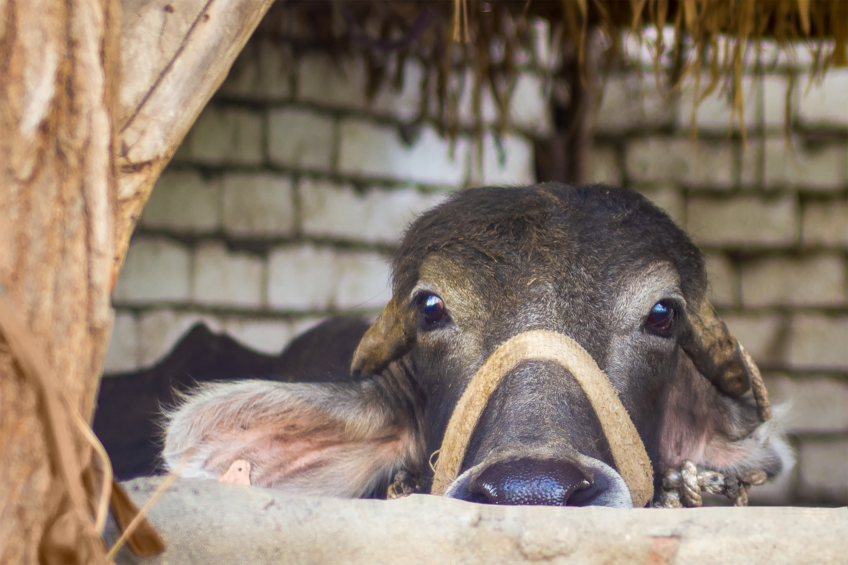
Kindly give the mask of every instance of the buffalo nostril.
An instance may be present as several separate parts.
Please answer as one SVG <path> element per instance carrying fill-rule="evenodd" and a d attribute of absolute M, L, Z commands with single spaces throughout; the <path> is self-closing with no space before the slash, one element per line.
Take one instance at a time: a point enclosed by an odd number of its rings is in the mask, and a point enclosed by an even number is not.
<path fill-rule="evenodd" d="M 591 496 L 592 485 L 585 473 L 573 464 L 563 461 L 544 459 L 520 459 L 513 461 L 496 463 L 483 470 L 471 483 L 468 488 L 468 498 L 472 501 L 491 504 L 526 505 L 554 505 L 581 504 Z"/>

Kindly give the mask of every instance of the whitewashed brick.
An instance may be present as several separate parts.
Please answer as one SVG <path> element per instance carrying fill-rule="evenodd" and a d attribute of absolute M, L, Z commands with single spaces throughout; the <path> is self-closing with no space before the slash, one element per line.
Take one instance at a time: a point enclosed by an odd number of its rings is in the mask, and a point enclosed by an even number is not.
<path fill-rule="evenodd" d="M 770 188 L 781 187 L 795 187 L 818 191 L 835 191 L 844 189 L 844 171 L 846 155 L 846 149 L 843 144 L 831 143 L 814 146 L 807 146 L 793 139 L 791 147 L 783 136 L 765 139 L 765 166 L 764 173 L 766 186 Z"/>
<path fill-rule="evenodd" d="M 784 74 L 777 75 L 765 75 L 761 78 L 762 84 L 761 89 L 763 105 L 763 126 L 768 129 L 775 130 L 782 130 L 786 125 L 786 114 L 787 94 L 789 94 L 789 120 L 795 119 L 798 112 L 798 83 L 790 84 L 788 77 Z"/>
<path fill-rule="evenodd" d="M 761 126 L 769 130 L 782 131 L 785 125 L 786 98 L 789 81 L 785 74 L 770 74 L 757 77 L 744 75 L 742 83 L 743 109 L 743 122 L 750 137 L 752 130 Z M 732 108 L 732 96 L 728 90 L 718 86 L 714 92 L 708 96 L 698 105 L 695 118 L 698 131 L 718 133 L 726 133 L 733 119 L 733 130 L 740 130 L 738 111 Z M 684 84 L 677 121 L 678 126 L 684 129 L 690 129 L 692 121 L 694 82 L 686 80 Z M 791 118 L 797 115 L 797 84 L 791 87 L 789 101 Z M 700 87 L 702 91 L 710 81 L 707 74 L 702 80 Z"/>
<path fill-rule="evenodd" d="M 801 240 L 806 245 L 840 246 L 848 248 L 848 201 L 840 200 L 825 202 L 815 201 L 805 203 L 803 210 Z"/>
<path fill-rule="evenodd" d="M 739 277 L 735 269 L 731 260 L 725 255 L 713 254 L 706 254 L 708 281 L 709 283 L 708 294 L 710 302 L 715 306 L 720 307 L 733 307 L 739 302 Z"/>
<path fill-rule="evenodd" d="M 686 211 L 687 229 L 696 244 L 707 246 L 776 246 L 792 244 L 796 239 L 798 230 L 796 219 L 796 201 L 792 195 L 775 198 L 762 198 L 751 196 L 738 197 L 730 199 L 688 198 Z"/>
<path fill-rule="evenodd" d="M 195 324 L 203 322 L 214 332 L 221 331 L 221 323 L 215 317 L 192 312 L 177 312 L 170 310 L 156 310 L 141 314 L 138 323 L 139 349 L 139 363 L 141 367 L 147 367 L 154 364 L 171 351 L 176 342 Z"/>
<path fill-rule="evenodd" d="M 748 48 L 743 58 L 743 68 L 747 71 L 763 68 L 769 71 L 776 70 L 807 70 L 813 65 L 815 44 L 811 42 L 783 42 L 779 45 L 775 39 L 764 38 L 758 40 L 755 49 Z"/>
<path fill-rule="evenodd" d="M 332 117 L 306 110 L 294 109 L 272 110 L 269 115 L 269 158 L 272 163 L 280 166 L 323 170 L 329 172 L 334 148 L 334 121 Z"/>
<path fill-rule="evenodd" d="M 399 180 L 432 185 L 458 186 L 463 183 L 468 165 L 468 142 L 464 139 L 457 139 L 453 156 L 450 151 L 450 142 L 439 137 L 432 127 L 424 127 L 419 137 L 411 147 L 404 144 L 395 128 L 377 125 L 361 119 L 346 119 L 340 125 L 339 169 L 343 174 Z"/>
<path fill-rule="evenodd" d="M 247 347 L 266 354 L 278 355 L 293 337 L 293 328 L 289 322 L 278 320 L 239 318 L 230 318 L 223 321 L 223 331 Z"/>
<path fill-rule="evenodd" d="M 673 181 L 692 186 L 705 186 L 711 188 L 730 188 L 734 183 L 732 143 L 724 141 L 720 143 L 701 141 L 696 146 L 684 137 L 651 137 L 635 139 L 628 144 L 626 152 L 626 169 L 631 179 L 638 182 Z"/>
<path fill-rule="evenodd" d="M 515 135 L 508 134 L 501 136 L 502 151 L 498 151 L 494 134 L 488 132 L 483 135 L 483 148 L 482 171 L 477 171 L 476 162 L 472 166 L 472 170 L 475 177 L 480 172 L 479 184 L 490 185 L 525 185 L 535 183 L 535 165 L 533 147 L 531 140 Z M 477 152 L 472 150 L 472 154 Z"/>
<path fill-rule="evenodd" d="M 291 182 L 290 177 L 270 174 L 234 173 L 223 176 L 222 221 L 225 231 L 234 235 L 247 236 L 289 235 L 293 232 L 295 223 L 294 207 Z"/>
<path fill-rule="evenodd" d="M 154 229 L 168 229 L 176 232 L 199 233 L 215 231 L 220 225 L 219 203 L 220 199 L 220 179 L 205 180 L 197 171 L 166 171 L 159 179 L 144 210 L 140 219 L 140 225 Z"/>
<path fill-rule="evenodd" d="M 673 50 L 668 46 L 673 46 L 677 40 L 672 26 L 666 26 L 659 30 L 652 26 L 647 26 L 638 34 L 628 29 L 622 31 L 621 43 L 622 51 L 626 61 L 644 71 L 654 71 L 655 50 L 659 34 L 662 34 L 663 43 L 666 47 L 660 61 L 660 70 L 669 70 L 674 63 Z"/>
<path fill-rule="evenodd" d="M 805 315 L 794 315 L 791 326 L 789 353 L 789 365 L 795 368 L 805 369 L 836 370 L 848 372 L 848 317 L 841 316 L 829 317 L 821 315 Z"/>
<path fill-rule="evenodd" d="M 510 106 L 510 125 L 536 137 L 544 137 L 550 135 L 553 129 L 550 99 L 550 84 L 546 84 L 541 76 L 525 72 L 518 75 L 512 95 Z"/>
<path fill-rule="evenodd" d="M 750 308 L 768 306 L 837 306 L 845 304 L 845 264 L 841 257 L 834 255 L 818 255 L 802 258 L 791 258 L 783 257 L 763 259 L 747 262 L 741 266 L 741 294 L 743 307 Z"/>
<path fill-rule="evenodd" d="M 334 249 L 326 247 L 318 247 L 310 245 L 277 248 L 270 254 L 268 266 L 268 304 L 274 308 L 288 310 L 328 310 L 334 302 L 337 274 Z"/>
<path fill-rule="evenodd" d="M 662 183 L 648 187 L 639 187 L 639 192 L 649 199 L 657 206 L 663 210 L 680 226 L 685 225 L 684 199 L 679 189 L 674 186 Z"/>
<path fill-rule="evenodd" d="M 258 257 L 245 253 L 230 253 L 222 244 L 208 243 L 199 246 L 195 252 L 193 287 L 193 301 L 202 304 L 257 308 L 263 305 L 263 288 L 264 264 Z"/>
<path fill-rule="evenodd" d="M 763 156 L 765 141 L 763 138 L 753 138 L 748 137 L 747 145 L 743 144 L 739 151 L 739 185 L 744 189 L 760 188 L 762 183 L 764 162 Z"/>
<path fill-rule="evenodd" d="M 335 61 L 326 53 L 309 53 L 300 57 L 298 64 L 297 97 L 300 101 L 329 107 L 353 109 L 365 109 L 368 105 L 366 97 L 367 74 L 364 60 L 359 55 Z"/>
<path fill-rule="evenodd" d="M 809 434 L 842 433 L 848 431 L 848 380 L 819 377 L 790 378 L 784 375 L 776 375 L 766 378 L 766 385 L 773 404 L 789 402 L 791 408 L 787 417 L 787 431 L 794 434 Z"/>
<path fill-rule="evenodd" d="M 119 274 L 113 297 L 117 303 L 183 302 L 189 298 L 189 276 L 190 256 L 188 250 L 183 246 L 166 239 L 154 238 L 138 238 L 131 243 L 125 262 Z"/>
<path fill-rule="evenodd" d="M 282 101 L 291 97 L 291 57 L 284 47 L 270 39 L 257 36 L 252 39 L 238 57 L 224 82 L 218 90 L 218 94 L 231 98 L 238 98 L 253 101 Z"/>
<path fill-rule="evenodd" d="M 384 307 L 391 297 L 390 270 L 385 258 L 376 253 L 362 252 L 340 253 L 337 257 L 337 267 L 338 276 L 335 306 L 340 309 L 376 309 Z"/>
<path fill-rule="evenodd" d="M 810 79 L 809 75 L 798 78 L 801 87 L 800 108 L 800 119 L 805 125 L 830 128 L 848 126 L 848 69 L 830 68 L 820 82 L 814 78 L 811 87 L 809 83 Z"/>
<path fill-rule="evenodd" d="M 284 247 L 273 251 L 269 261 L 269 302 L 273 307 L 289 310 L 359 309 L 376 308 L 383 306 L 390 296 L 389 281 L 389 268 L 384 258 L 375 253 L 336 251 L 332 249 L 310 245 Z"/>
<path fill-rule="evenodd" d="M 588 183 L 601 183 L 614 186 L 621 186 L 623 178 L 621 168 L 619 167 L 617 154 L 613 147 L 609 147 L 594 145 L 590 154 L 589 175 Z"/>
<path fill-rule="evenodd" d="M 552 71 L 558 68 L 562 60 L 562 53 L 551 41 L 551 26 L 550 22 L 540 17 L 530 19 L 530 27 L 533 40 L 533 47 L 536 57 L 536 62 L 540 68 Z"/>
<path fill-rule="evenodd" d="M 784 350 L 782 335 L 785 324 L 782 317 L 778 315 L 742 314 L 723 314 L 722 318 L 731 332 L 749 352 L 756 362 L 766 364 L 775 364 L 783 362 Z"/>
<path fill-rule="evenodd" d="M 413 59 L 408 59 L 404 65 L 403 82 L 399 91 L 390 84 L 384 84 L 376 94 L 370 106 L 370 111 L 376 114 L 391 117 L 404 121 L 410 121 L 417 117 L 421 109 L 421 82 L 424 71 L 420 63 Z M 389 76 L 394 76 L 396 60 L 393 59 L 387 74 Z"/>
<path fill-rule="evenodd" d="M 817 500 L 825 499 L 844 504 L 848 501 L 848 445 L 848 441 L 841 439 L 833 440 L 806 440 L 801 443 L 799 454 L 800 473 L 799 494 L 805 498 Z"/>
<path fill-rule="evenodd" d="M 593 126 L 597 132 L 615 134 L 630 131 L 661 128 L 671 123 L 678 104 L 676 97 L 668 100 L 660 93 L 653 74 L 628 73 L 612 75 L 605 81 L 601 103 L 593 117 Z"/>
<path fill-rule="evenodd" d="M 472 127 L 475 123 L 474 100 L 473 96 L 474 88 L 474 71 L 470 68 L 463 71 L 452 73 L 448 76 L 448 92 L 455 91 L 458 99 L 456 107 L 457 120 L 463 126 Z M 481 86 L 479 105 L 480 105 L 480 119 L 482 125 L 492 125 L 498 123 L 498 108 L 492 95 L 491 88 L 484 82 Z M 431 81 L 429 85 L 431 89 L 429 99 L 430 105 L 429 110 L 431 118 L 438 119 L 440 103 L 437 93 L 437 86 L 436 81 Z"/>
<path fill-rule="evenodd" d="M 137 321 L 135 315 L 129 312 L 118 312 L 115 316 L 112 332 L 105 359 L 103 370 L 105 376 L 111 373 L 133 371 L 139 367 Z"/>
<path fill-rule="evenodd" d="M 346 185 L 338 185 L 328 182 L 305 179 L 300 184 L 301 225 L 304 234 L 320 237 L 335 238 L 372 243 L 396 244 L 405 228 L 416 216 L 446 199 L 446 194 L 423 193 L 414 189 L 393 190 L 389 191 L 373 189 L 361 194 Z"/>
<path fill-rule="evenodd" d="M 199 163 L 212 165 L 233 164 L 254 165 L 262 162 L 262 115 L 250 110 L 207 106 L 194 125 L 180 148 L 178 160 L 188 160 Z"/>
<path fill-rule="evenodd" d="M 369 103 L 366 95 L 367 75 L 365 61 L 359 56 L 348 57 L 336 63 L 327 54 L 313 53 L 301 57 L 298 67 L 298 92 L 297 99 L 303 102 L 331 108 L 362 110 L 378 115 L 409 121 L 416 117 L 420 111 L 421 97 L 420 89 L 423 69 L 418 61 L 412 59 L 406 60 L 403 75 L 403 82 L 399 91 L 387 80 Z M 393 57 L 389 62 L 386 76 L 391 77 L 395 75 L 397 60 Z"/>
<path fill-rule="evenodd" d="M 695 127 L 700 131 L 727 132 L 731 125 L 732 120 L 734 130 L 741 130 L 738 113 L 732 106 L 732 94 L 729 89 L 719 84 L 711 94 L 702 99 L 704 91 L 710 83 L 710 75 L 705 73 L 701 77 L 697 97 L 700 101 L 695 109 Z M 743 110 L 743 122 L 747 130 L 757 126 L 757 108 L 759 100 L 759 86 L 753 77 L 743 75 L 742 82 Z M 692 124 L 693 103 L 695 99 L 695 77 L 688 77 L 683 83 L 681 95 L 680 108 L 677 118 L 677 126 L 682 129 L 689 129 Z"/>

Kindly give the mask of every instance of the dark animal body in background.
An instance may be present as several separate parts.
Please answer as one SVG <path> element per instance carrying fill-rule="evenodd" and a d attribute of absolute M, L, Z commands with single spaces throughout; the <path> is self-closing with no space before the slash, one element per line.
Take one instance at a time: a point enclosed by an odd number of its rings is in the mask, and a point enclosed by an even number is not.
<path fill-rule="evenodd" d="M 433 476 L 428 461 L 438 451 L 448 421 L 467 383 L 498 345 L 521 332 L 542 329 L 567 335 L 585 349 L 610 379 L 648 452 L 657 485 L 663 470 L 691 459 L 704 468 L 728 473 L 761 468 L 772 476 L 791 467 L 792 455 L 776 420 L 762 423 L 748 390 L 748 378 L 736 343 L 705 300 L 706 276 L 702 254 L 668 216 L 634 191 L 602 186 L 582 187 L 551 183 L 524 188 L 488 188 L 463 190 L 412 223 L 393 258 L 393 298 L 350 356 L 356 379 L 341 377 L 318 383 L 305 372 L 276 382 L 255 379 L 200 387 L 168 418 L 164 457 L 171 468 L 187 457 L 184 475 L 215 479 L 237 458 L 252 462 L 252 483 L 304 493 L 344 496 L 380 496 L 393 478 L 401 477 L 400 487 L 428 491 Z M 508 372 L 488 401 L 472 434 L 459 475 L 445 495 L 488 503 L 628 506 L 632 502 L 591 405 L 569 371 L 556 364 L 529 359 Z"/>
<path fill-rule="evenodd" d="M 121 480 L 162 473 L 164 469 L 159 456 L 162 450 L 162 408 L 176 406 L 180 394 L 201 383 L 230 381 L 251 378 L 279 381 L 310 380 L 314 381 L 351 380 L 349 365 L 355 348 L 368 327 L 368 323 L 360 318 L 339 317 L 328 320 L 293 341 L 277 356 L 265 355 L 243 346 L 228 336 L 212 333 L 204 323 L 192 327 L 167 356 L 148 369 L 112 375 L 102 380 L 93 428 L 110 455 L 116 477 Z"/>

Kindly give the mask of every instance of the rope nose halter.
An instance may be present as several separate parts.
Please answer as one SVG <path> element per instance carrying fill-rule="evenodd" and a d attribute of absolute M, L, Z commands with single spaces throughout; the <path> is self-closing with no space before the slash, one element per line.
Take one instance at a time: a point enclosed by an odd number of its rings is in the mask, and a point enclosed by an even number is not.
<path fill-rule="evenodd" d="M 491 394 L 495 391 L 505 375 L 524 360 L 539 360 L 556 362 L 572 374 L 588 398 L 601 424 L 603 432 L 609 444 L 616 468 L 628 487 L 634 507 L 644 507 L 653 497 L 653 473 L 651 463 L 643 443 L 609 379 L 592 358 L 576 341 L 565 335 L 549 330 L 533 330 L 518 334 L 501 344 L 486 360 L 464 391 L 449 421 L 439 453 L 431 493 L 443 495 L 452 482 L 457 478 L 472 434 Z"/>

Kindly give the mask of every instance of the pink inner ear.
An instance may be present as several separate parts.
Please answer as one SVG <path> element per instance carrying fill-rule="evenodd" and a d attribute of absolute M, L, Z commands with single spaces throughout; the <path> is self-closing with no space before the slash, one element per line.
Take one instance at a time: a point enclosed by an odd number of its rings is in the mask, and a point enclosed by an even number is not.
<path fill-rule="evenodd" d="M 252 426 L 246 429 L 220 428 L 205 435 L 211 452 L 203 467 L 222 478 L 229 475 L 234 461 L 248 460 L 253 464 L 248 484 L 263 487 L 282 487 L 303 482 L 316 484 L 328 480 L 341 484 L 368 484 L 386 468 L 392 468 L 407 453 L 411 439 L 399 429 L 384 430 L 382 434 L 359 437 L 346 431 L 343 423 L 323 421 L 317 416 L 299 414 L 296 421 L 292 419 Z"/>
<path fill-rule="evenodd" d="M 699 373 L 687 355 L 681 353 L 681 357 L 674 382 L 670 388 L 660 436 L 660 468 L 678 467 L 685 459 L 717 469 L 731 467 L 745 456 L 744 452 L 730 444 L 729 440 L 722 438 L 719 422 L 731 421 L 733 417 L 720 395 L 713 385 Z"/>

